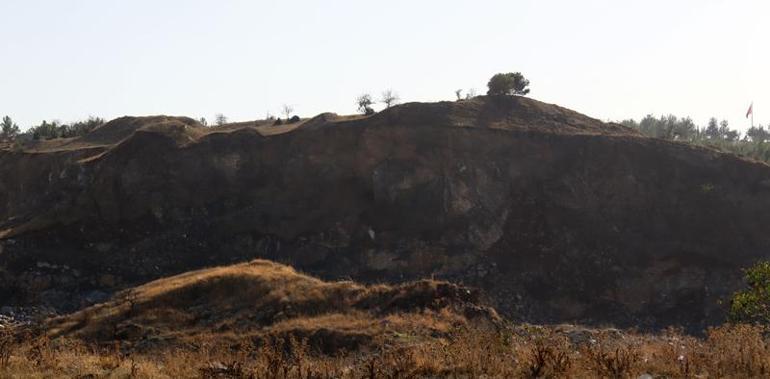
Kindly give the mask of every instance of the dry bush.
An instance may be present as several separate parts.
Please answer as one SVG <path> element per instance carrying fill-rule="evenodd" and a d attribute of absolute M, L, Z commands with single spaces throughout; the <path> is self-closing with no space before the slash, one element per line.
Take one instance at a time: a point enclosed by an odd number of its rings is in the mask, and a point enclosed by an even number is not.
<path fill-rule="evenodd" d="M 768 332 L 766 327 L 751 325 L 727 325 L 717 328 L 710 328 L 707 333 L 707 337 L 705 343 L 711 368 L 710 373 L 715 376 L 722 377 L 730 375 L 738 375 L 744 377 L 767 377 L 770 373 L 770 349 L 764 334 Z"/>
<path fill-rule="evenodd" d="M 770 351 L 767 344 L 766 328 L 748 325 L 726 325 L 709 329 L 705 339 L 683 335 L 681 331 L 669 330 L 661 336 L 639 336 L 641 352 L 643 352 L 644 360 L 640 365 L 641 371 L 667 377 L 704 377 L 741 378 L 768 377 L 768 367 L 770 367 Z"/>
<path fill-rule="evenodd" d="M 12 329 L 10 328 L 6 327 L 0 329 L 0 368 L 6 368 L 9 364 L 12 355 L 17 347 L 17 342 Z"/>
<path fill-rule="evenodd" d="M 210 363 L 205 367 L 199 369 L 200 371 L 201 377 L 206 379 L 213 378 L 249 379 L 250 378 L 254 378 L 254 375 L 248 373 L 244 370 L 243 365 L 240 361 L 232 361 L 228 363 L 214 362 Z"/>
<path fill-rule="evenodd" d="M 352 378 L 417 378 L 426 377 L 549 378 L 572 377 L 632 378 L 644 373 L 657 377 L 683 377 L 756 378 L 769 377 L 770 355 L 764 328 L 746 325 L 725 326 L 709 330 L 705 338 L 689 337 L 674 329 L 658 335 L 608 334 L 592 330 L 590 342 L 577 345 L 560 332 L 544 327 L 492 330 L 466 327 L 432 337 L 399 334 L 396 330 L 360 350 L 325 354 L 292 334 L 223 341 L 209 334 L 193 344 L 163 345 L 156 352 L 139 353 L 127 345 L 93 346 L 70 340 L 39 338 L 30 338 L 14 347 L 0 370 L 0 377 L 96 377 L 167 378 L 199 377 L 210 378 L 283 378 L 291 379 Z"/>
<path fill-rule="evenodd" d="M 524 353 L 522 361 L 523 365 L 521 375 L 529 378 L 560 377 L 565 375 L 570 369 L 572 365 L 571 348 L 568 341 L 562 336 L 548 333 L 544 335 L 538 335 L 525 342 Z"/>
<path fill-rule="evenodd" d="M 595 373 L 602 377 L 617 379 L 630 377 L 638 370 L 637 366 L 640 360 L 640 354 L 638 348 L 632 345 L 609 347 L 604 346 L 601 344 L 597 344 L 584 349 L 585 354 L 588 359 L 588 363 Z"/>

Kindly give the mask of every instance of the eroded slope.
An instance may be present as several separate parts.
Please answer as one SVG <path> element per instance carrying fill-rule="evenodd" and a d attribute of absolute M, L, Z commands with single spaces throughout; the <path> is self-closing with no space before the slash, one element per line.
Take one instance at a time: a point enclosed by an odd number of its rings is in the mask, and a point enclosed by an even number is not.
<path fill-rule="evenodd" d="M 767 255 L 770 239 L 763 225 L 770 223 L 770 169 L 765 165 L 702 148 L 645 138 L 630 130 L 530 99 L 481 97 L 470 101 L 401 105 L 371 117 L 340 117 L 328 114 L 278 129 L 259 123 L 210 129 L 159 126 L 150 122 L 117 143 L 101 149 L 47 152 L 16 151 L 0 153 L 0 221 L 4 296 L 9 301 L 46 303 L 62 308 L 76 308 L 95 291 L 109 292 L 159 277 L 216 264 L 250 260 L 256 257 L 275 259 L 328 279 L 347 278 L 363 281 L 402 281 L 434 276 L 477 286 L 508 316 L 531 321 L 570 321 L 649 326 L 685 325 L 697 329 L 722 319 L 723 301 L 740 285 L 740 269 Z"/>

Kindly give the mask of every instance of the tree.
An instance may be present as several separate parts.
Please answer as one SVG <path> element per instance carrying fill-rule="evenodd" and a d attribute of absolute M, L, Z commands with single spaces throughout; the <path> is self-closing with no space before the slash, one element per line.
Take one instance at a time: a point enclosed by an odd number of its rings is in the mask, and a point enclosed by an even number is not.
<path fill-rule="evenodd" d="M 477 96 L 477 92 L 475 88 L 470 88 L 467 93 L 465 97 L 466 100 L 468 100 L 472 99 Z"/>
<path fill-rule="evenodd" d="M 457 100 L 458 101 L 462 100 L 462 89 L 457 89 L 456 91 L 455 89 L 455 93 Z"/>
<path fill-rule="evenodd" d="M 721 134 L 720 133 L 718 121 L 716 118 L 713 117 L 709 119 L 708 124 L 704 132 L 707 138 L 712 139 L 720 139 Z"/>
<path fill-rule="evenodd" d="M 83 120 L 72 123 L 68 125 L 66 124 L 59 126 L 59 136 L 65 138 L 81 136 L 86 134 L 97 128 L 105 123 L 105 120 L 103 118 L 91 116 L 87 120 Z"/>
<path fill-rule="evenodd" d="M 388 89 L 388 90 L 382 92 L 380 101 L 385 104 L 386 109 L 387 108 L 391 108 L 390 107 L 397 104 L 399 100 L 399 98 L 398 94 L 393 91 L 392 89 Z"/>
<path fill-rule="evenodd" d="M 766 261 L 761 261 L 745 271 L 745 280 L 748 288 L 733 295 L 728 316 L 729 321 L 735 323 L 749 323 L 770 324 L 770 262 Z"/>
<path fill-rule="evenodd" d="M 746 137 L 750 139 L 752 142 L 759 143 L 764 143 L 770 136 L 768 132 L 763 126 L 755 127 L 751 126 L 746 133 Z"/>
<path fill-rule="evenodd" d="M 523 75 L 519 72 L 512 73 L 499 73 L 494 75 L 488 82 L 488 90 L 487 94 L 492 96 L 499 95 L 527 95 L 530 91 L 528 88 L 529 84 L 529 80 L 525 79 Z"/>
<path fill-rule="evenodd" d="M 690 117 L 681 118 L 671 115 L 657 117 L 651 115 L 647 115 L 640 122 L 630 119 L 620 121 L 622 125 L 636 129 L 645 136 L 692 143 L 698 145 L 703 145 L 770 163 L 770 148 L 764 142 L 770 140 L 770 131 L 761 126 L 750 128 L 746 133 L 744 138 L 740 140 L 740 132 L 730 129 L 727 121 L 720 121 L 715 118 L 711 118 L 706 126 L 702 128 L 697 127 Z"/>
<path fill-rule="evenodd" d="M 281 113 L 282 112 L 287 120 L 291 117 L 291 114 L 294 110 L 295 109 L 291 106 L 287 104 L 283 104 Z"/>
<path fill-rule="evenodd" d="M 370 107 L 373 103 L 371 95 L 367 94 L 362 94 L 356 98 L 356 102 L 358 106 L 358 110 L 364 114 L 369 115 L 374 113 L 374 110 Z"/>
<path fill-rule="evenodd" d="M 205 127 L 208 126 L 208 123 L 205 117 L 201 117 L 199 120 L 199 123 L 203 126 Z"/>
<path fill-rule="evenodd" d="M 220 113 L 215 115 L 215 124 L 218 126 L 222 126 L 228 122 L 228 121 L 227 117 Z"/>
<path fill-rule="evenodd" d="M 673 134 L 674 139 L 679 140 L 692 140 L 697 138 L 698 132 L 698 128 L 690 117 L 685 117 L 687 118 L 680 119 L 675 126 Z"/>
<path fill-rule="evenodd" d="M 31 130 L 34 139 L 48 139 L 59 138 L 61 135 L 61 129 L 59 124 L 56 120 L 50 123 L 44 120 L 41 124 L 32 128 Z"/>
<path fill-rule="evenodd" d="M 16 125 L 8 115 L 4 116 L 0 125 L 0 139 L 14 139 L 18 135 L 20 130 L 17 124 Z"/>
<path fill-rule="evenodd" d="M 632 119 L 626 119 L 621 121 L 620 120 L 620 124 L 627 127 L 634 129 L 639 130 L 639 124 L 636 120 Z"/>
<path fill-rule="evenodd" d="M 729 128 L 729 124 L 727 120 L 722 120 L 720 123 L 719 132 L 720 138 L 724 140 L 731 141 L 736 141 L 739 137 L 739 132 L 736 131 Z"/>

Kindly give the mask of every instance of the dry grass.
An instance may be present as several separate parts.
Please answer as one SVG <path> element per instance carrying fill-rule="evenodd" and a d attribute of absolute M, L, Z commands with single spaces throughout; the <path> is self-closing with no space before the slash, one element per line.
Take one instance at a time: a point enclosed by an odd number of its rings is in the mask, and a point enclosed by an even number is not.
<path fill-rule="evenodd" d="M 30 338 L 0 345 L 0 377 L 143 378 L 365 378 L 465 377 L 520 378 L 580 377 L 633 378 L 645 373 L 658 377 L 683 377 L 758 378 L 769 377 L 770 351 L 764 328 L 744 325 L 725 326 L 709 330 L 707 337 L 700 339 L 671 332 L 658 335 L 630 335 L 614 336 L 597 331 L 591 340 L 581 344 L 572 343 L 565 335 L 548 328 L 516 328 L 503 332 L 457 329 L 447 336 L 406 343 L 381 342 L 373 348 L 350 352 L 341 351 L 331 356 L 315 350 L 305 341 L 290 337 L 256 343 L 246 340 L 229 344 L 203 340 L 193 345 L 180 346 L 151 354 L 131 352 L 118 343 L 108 347 L 88 345 L 80 341 L 63 339 L 50 340 L 45 337 Z"/>
<path fill-rule="evenodd" d="M 343 349 L 359 349 L 386 340 L 423 340 L 435 336 L 443 336 L 460 327 L 493 326 L 500 321 L 494 310 L 478 305 L 469 290 L 444 282 L 426 280 L 397 286 L 380 285 L 366 286 L 350 282 L 326 282 L 298 273 L 290 267 L 263 260 L 256 260 L 249 263 L 199 270 L 155 281 L 119 294 L 108 302 L 88 308 L 74 314 L 50 320 L 45 327 L 50 338 L 68 337 L 104 344 L 120 339 L 127 347 L 145 350 L 163 349 L 170 345 L 194 343 L 202 339 L 224 343 L 247 337 L 255 341 L 269 339 L 275 336 L 306 338 L 314 348 L 327 352 Z"/>
<path fill-rule="evenodd" d="M 289 267 L 266 261 L 256 261 L 245 264 L 196 271 L 148 283 L 124 293 L 111 301 L 47 323 L 46 330 L 25 334 L 4 330 L 0 337 L 0 377 L 147 378 L 414 378 L 418 377 L 493 378 L 634 378 L 646 373 L 659 377 L 683 377 L 758 378 L 770 376 L 770 349 L 765 328 L 745 325 L 728 325 L 708 330 L 705 338 L 690 337 L 674 329 L 652 336 L 608 330 L 592 330 L 567 326 L 549 327 L 503 324 L 492 311 L 476 304 L 472 293 L 464 288 L 437 281 L 423 281 L 397 286 L 364 286 L 349 282 L 325 282 L 298 273 Z"/>

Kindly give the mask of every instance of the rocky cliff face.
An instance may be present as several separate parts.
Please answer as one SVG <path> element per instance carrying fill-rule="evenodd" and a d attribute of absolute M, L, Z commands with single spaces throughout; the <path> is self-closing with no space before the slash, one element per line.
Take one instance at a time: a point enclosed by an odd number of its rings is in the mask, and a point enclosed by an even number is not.
<path fill-rule="evenodd" d="M 497 309 L 511 318 L 539 322 L 564 321 L 657 327 L 677 324 L 696 329 L 721 319 L 725 300 L 740 284 L 741 268 L 769 255 L 770 239 L 765 227 L 770 221 L 770 167 L 706 149 L 645 138 L 630 130 L 527 98 L 482 98 L 452 103 L 406 104 L 367 118 L 345 118 L 327 114 L 290 126 L 248 126 L 208 130 L 186 118 L 117 119 L 101 128 L 97 137 L 44 143 L 0 152 L 0 261 L 3 268 L 0 296 L 7 302 L 39 302 L 76 308 L 80 303 L 62 302 L 73 294 L 84 303 L 105 291 L 200 267 L 259 258 L 277 260 L 325 278 L 352 278 L 363 282 L 400 281 L 432 276 L 479 287 Z"/>

